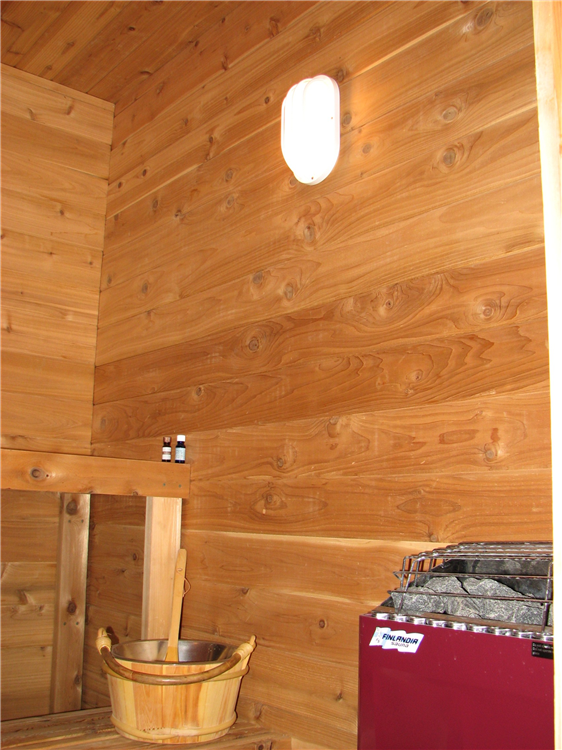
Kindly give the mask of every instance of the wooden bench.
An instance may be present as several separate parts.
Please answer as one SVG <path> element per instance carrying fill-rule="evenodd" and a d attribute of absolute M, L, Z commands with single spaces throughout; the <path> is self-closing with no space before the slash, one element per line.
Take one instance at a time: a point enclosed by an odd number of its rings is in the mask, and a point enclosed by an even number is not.
<path fill-rule="evenodd" d="M 1 749 L 50 750 L 151 750 L 179 747 L 186 747 L 186 745 L 153 743 L 144 742 L 127 739 L 118 733 L 111 722 L 111 708 L 99 708 L 21 719 L 5 721 L 1 723 Z M 217 740 L 192 744 L 194 748 L 203 747 L 207 750 L 291 750 L 291 740 L 288 736 L 269 730 L 240 718 L 227 734 Z"/>

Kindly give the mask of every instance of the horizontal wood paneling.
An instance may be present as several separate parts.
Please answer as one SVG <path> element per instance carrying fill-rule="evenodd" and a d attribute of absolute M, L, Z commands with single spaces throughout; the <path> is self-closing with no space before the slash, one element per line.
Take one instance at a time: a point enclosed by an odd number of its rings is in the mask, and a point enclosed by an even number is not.
<path fill-rule="evenodd" d="M 93 440 L 119 440 L 132 432 L 140 437 L 170 433 L 178 423 L 187 431 L 216 429 L 222 427 L 281 421 L 284 414 L 291 413 L 304 417 L 360 412 L 372 408 L 378 411 L 452 401 L 482 395 L 493 388 L 496 393 L 504 395 L 523 389 L 544 388 L 548 382 L 548 354 L 545 346 L 546 319 L 539 320 L 517 326 L 501 326 L 480 333 L 432 339 L 426 343 L 391 346 L 347 356 L 329 356 L 293 368 L 174 391 L 174 400 L 162 404 L 159 394 L 94 407 Z M 158 415 L 152 418 L 158 402 Z"/>
<path fill-rule="evenodd" d="M 139 99 L 118 107 L 112 155 L 96 368 L 93 450 L 101 455 L 149 456 L 165 433 L 185 430 L 192 477 L 189 499 L 182 508 L 191 588 L 184 602 L 183 636 L 240 639 L 257 634 L 256 665 L 243 685 L 240 709 L 262 724 L 284 729 L 314 746 L 346 749 L 355 745 L 357 641 L 358 615 L 384 600 L 406 553 L 463 540 L 552 538 L 547 327 L 531 8 L 526 4 L 486 3 L 322 3 L 309 8 L 271 40 L 255 47 L 217 76 L 213 53 L 194 70 L 193 87 L 181 91 L 172 60 L 158 73 L 164 88 L 138 87 Z M 281 102 L 290 85 L 317 72 L 336 77 L 341 92 L 341 151 L 335 170 L 322 184 L 298 185 L 282 160 L 278 141 Z M 204 88 L 196 83 L 205 63 L 209 66 Z M 187 51 L 176 60 L 178 74 L 189 57 Z M 315 686 L 303 688 L 303 670 Z"/>
<path fill-rule="evenodd" d="M 417 473 L 480 472 L 541 468 L 549 469 L 550 462 L 549 394 L 545 392 L 501 397 L 489 395 L 465 402 L 409 409 L 362 413 L 318 419 L 300 420 L 216 431 L 191 433 L 188 437 L 188 454 L 196 481 L 221 477 L 282 479 L 309 476 L 323 477 L 354 476 L 391 476 L 406 471 Z"/>
<path fill-rule="evenodd" d="M 260 533 L 309 535 L 403 541 L 422 540 L 425 544 L 467 541 L 486 541 L 532 539 L 550 539 L 552 535 L 551 499 L 551 474 L 549 468 L 529 471 L 408 475 L 400 474 L 390 477 L 357 477 L 247 480 L 211 480 L 192 483 L 189 502 L 184 503 L 185 525 L 194 530 L 234 531 Z"/>
<path fill-rule="evenodd" d="M 361 601 L 372 601 L 373 597 L 384 597 L 388 588 L 393 587 L 393 570 L 401 565 L 403 556 L 422 551 L 424 542 L 384 542 L 358 538 L 344 539 L 313 537 L 296 537 L 292 535 L 274 536 L 267 534 L 202 531 L 183 531 L 183 543 L 188 552 L 187 577 L 192 585 L 202 589 L 208 583 L 216 581 L 233 586 L 242 585 L 244 589 L 275 590 L 279 592 L 298 593 L 327 598 L 333 596 Z M 188 593 L 185 603 L 185 627 L 197 629 L 197 620 L 190 615 L 190 597 Z M 332 561 L 329 567 L 324 565 L 327 559 Z M 192 514 L 188 509 L 186 522 Z M 189 522 L 183 525 L 189 530 Z"/>
<path fill-rule="evenodd" d="M 2 65 L 2 231 L 3 239 L 2 274 L 2 340 L 3 446 L 83 454 L 90 453 L 94 363 L 98 317 L 99 280 L 102 256 L 113 106 L 22 71 Z M 72 18 L 76 28 L 88 28 L 88 33 L 96 33 L 83 2 L 60 6 L 60 13 L 49 14 L 45 4 L 36 5 L 36 12 L 45 18 L 45 25 L 32 23 L 25 8 L 21 9 L 30 33 L 22 27 L 22 36 L 27 39 L 18 62 L 34 60 L 41 66 L 41 56 L 35 56 L 32 29 L 43 30 L 41 37 L 47 51 L 55 37 L 61 43 L 67 19 Z M 100 4 L 93 15 L 111 12 L 112 4 Z M 66 38 L 70 49 L 76 45 L 71 36 Z M 7 10 L 7 18 L 20 16 Z"/>
<path fill-rule="evenodd" d="M 52 646 L 43 645 L 1 649 L 2 669 L 1 679 L 2 687 L 2 714 L 3 720 L 49 714 L 49 695 L 50 689 Z M 33 679 L 29 679 L 29 675 L 33 675 Z"/>
<path fill-rule="evenodd" d="M 313 727 L 323 727 L 326 715 L 330 717 L 336 729 L 335 733 L 343 748 L 353 747 L 350 742 L 357 729 L 356 670 L 354 666 L 335 662 L 328 671 L 323 663 L 302 655 L 296 656 L 259 645 L 252 657 L 250 674 L 242 681 L 241 701 L 249 700 L 266 705 L 281 705 L 288 714 L 298 715 L 303 705 L 307 705 L 307 715 L 309 730 Z M 306 675 L 306 679 L 300 680 L 300 689 L 295 690 L 295 675 Z M 320 739 L 322 730 L 317 728 L 316 735 Z M 332 746 L 337 746 L 330 737 Z"/>
<path fill-rule="evenodd" d="M 55 492 L 37 492 L 3 489 L 2 494 L 2 563 L 23 562 L 38 562 L 51 563 L 56 561 L 58 524 L 60 505 L 60 495 Z M 22 535 L 27 545 L 22 545 Z"/>
<path fill-rule="evenodd" d="M 10 150 L 25 154 L 29 158 L 50 161 L 56 165 L 63 166 L 67 165 L 71 169 L 79 171 L 105 179 L 108 177 L 108 164 L 109 148 L 107 144 L 84 136 L 73 136 L 66 131 L 52 126 L 44 125 L 38 125 L 31 120 L 8 113 L 2 116 L 2 137 L 5 145 L 9 145 Z M 3 68 L 3 78 L 9 75 Z"/>
<path fill-rule="evenodd" d="M 52 600 L 56 577 L 56 562 L 47 563 L 23 562 L 2 562 L 2 574 L 1 605 L 37 604 L 41 597 Z"/>
<path fill-rule="evenodd" d="M 3 112 L 39 124 L 66 131 L 73 137 L 83 137 L 111 145 L 113 109 L 109 103 L 82 95 L 77 91 L 63 88 L 54 84 L 48 85 L 43 78 L 39 80 L 26 72 L 11 68 L 3 78 L 2 95 Z M 16 5 L 31 5 L 31 3 L 17 3 Z"/>
<path fill-rule="evenodd" d="M 7 719 L 49 713 L 49 704 L 55 597 L 58 526 L 61 500 L 58 493 L 17 491 L 2 489 L 1 535 L 2 539 L 1 557 L 2 561 L 1 591 L 2 646 L 1 650 L 2 670 L 2 718 Z"/>
<path fill-rule="evenodd" d="M 136 496 L 99 495 L 93 494 L 91 500 L 89 549 L 88 554 L 88 580 L 83 679 L 82 708 L 110 705 L 106 675 L 102 671 L 102 661 L 95 644 L 98 629 L 102 627 L 108 631 L 115 642 L 140 639 L 141 633 L 144 550 L 145 498 Z"/>
<path fill-rule="evenodd" d="M 391 285 L 374 287 L 370 292 L 327 304 L 313 310 L 304 310 L 252 326 L 247 326 L 219 335 L 214 334 L 197 341 L 161 349 L 97 367 L 95 402 L 115 401 L 121 398 L 179 389 L 178 385 L 199 385 L 234 377 L 248 371 L 269 372 L 314 356 L 355 352 L 358 346 L 403 340 L 426 339 L 447 332 L 478 331 L 490 325 L 545 314 L 546 300 L 543 247 L 534 251 L 510 256 L 462 269 L 412 279 Z"/>

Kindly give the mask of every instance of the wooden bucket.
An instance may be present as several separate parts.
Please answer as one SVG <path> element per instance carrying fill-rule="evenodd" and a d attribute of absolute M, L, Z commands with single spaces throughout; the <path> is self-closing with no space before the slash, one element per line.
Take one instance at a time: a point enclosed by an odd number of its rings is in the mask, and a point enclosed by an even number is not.
<path fill-rule="evenodd" d="M 112 647 L 106 632 L 100 628 L 96 644 L 104 660 L 103 668 L 108 680 L 112 709 L 112 721 L 118 732 L 129 738 L 148 742 L 184 744 L 205 742 L 224 736 L 236 720 L 235 707 L 242 677 L 247 673 L 249 658 L 255 647 L 255 636 L 237 649 L 226 644 L 203 641 L 178 641 L 179 662 L 164 662 L 168 641 L 133 641 Z"/>

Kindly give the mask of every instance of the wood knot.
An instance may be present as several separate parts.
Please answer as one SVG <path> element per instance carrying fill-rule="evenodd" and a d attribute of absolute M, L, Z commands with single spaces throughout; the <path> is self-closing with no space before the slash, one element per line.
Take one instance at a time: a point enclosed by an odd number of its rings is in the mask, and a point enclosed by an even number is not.
<path fill-rule="evenodd" d="M 37 480 L 43 480 L 47 478 L 47 474 L 44 469 L 43 469 L 39 467 L 33 467 L 29 472 L 32 479 Z"/>
<path fill-rule="evenodd" d="M 75 614 L 77 610 L 77 606 L 75 602 L 72 600 L 70 600 L 67 605 L 66 610 L 68 614 Z"/>
<path fill-rule="evenodd" d="M 446 122 L 450 122 L 454 120 L 458 115 L 458 109 L 454 106 L 450 106 L 442 112 L 442 117 Z"/>
<path fill-rule="evenodd" d="M 157 199 L 155 199 L 152 204 L 152 210 L 157 210 L 159 203 Z"/>
<path fill-rule="evenodd" d="M 248 348 L 253 352 L 257 351 L 259 348 L 259 342 L 258 338 L 254 337 L 251 338 L 248 344 Z"/>
<path fill-rule="evenodd" d="M 292 285 L 293 284 L 289 284 L 285 287 L 284 294 L 287 300 L 291 300 L 293 298 L 294 294 L 294 289 Z"/>
<path fill-rule="evenodd" d="M 443 163 L 447 166 L 451 166 L 455 163 L 457 156 L 456 150 L 452 148 L 448 148 L 444 153 L 442 159 Z"/>
<path fill-rule="evenodd" d="M 342 125 L 344 125 L 346 127 L 350 125 L 352 120 L 351 114 L 350 113 L 346 113 L 342 119 Z"/>
<path fill-rule="evenodd" d="M 318 625 L 320 629 L 324 629 L 326 627 L 326 623 L 324 619 L 320 619 Z"/>
<path fill-rule="evenodd" d="M 370 143 L 366 143 L 363 147 L 362 150 L 363 154 L 368 154 L 372 150 L 372 146 Z"/>
<path fill-rule="evenodd" d="M 141 290 L 141 294 L 146 295 L 148 291 L 148 283 L 146 280 L 142 285 Z"/>
<path fill-rule="evenodd" d="M 309 225 L 307 225 L 304 230 L 303 234 L 306 242 L 310 242 L 314 241 L 315 237 L 315 230 L 313 226 Z"/>
<path fill-rule="evenodd" d="M 263 274 L 260 270 L 260 272 L 255 273 L 252 279 L 253 283 L 257 285 L 261 284 L 261 283 L 263 279 Z"/>
<path fill-rule="evenodd" d="M 477 15 L 476 20 L 476 25 L 478 29 L 484 29 L 490 22 L 492 18 L 494 13 L 492 8 L 489 7 L 484 9 Z"/>
<path fill-rule="evenodd" d="M 234 170 L 230 169 L 225 173 L 225 175 L 224 177 L 225 181 L 230 181 L 233 177 L 233 171 Z"/>
<path fill-rule="evenodd" d="M 77 514 L 78 510 L 78 506 L 75 500 L 73 499 L 67 503 L 65 507 L 65 511 L 68 515 L 73 516 Z"/>

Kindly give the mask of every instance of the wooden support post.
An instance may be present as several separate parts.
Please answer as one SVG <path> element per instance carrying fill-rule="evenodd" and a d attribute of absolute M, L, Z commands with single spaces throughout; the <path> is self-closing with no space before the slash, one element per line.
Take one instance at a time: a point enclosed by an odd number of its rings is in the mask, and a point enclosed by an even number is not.
<path fill-rule="evenodd" d="M 143 596 L 141 634 L 141 639 L 167 639 L 170 625 L 174 574 L 177 555 L 181 545 L 181 524 L 182 502 L 181 498 L 147 497 L 146 506 Z"/>
<path fill-rule="evenodd" d="M 90 505 L 90 494 L 61 494 L 61 510 L 59 524 L 54 632 L 51 680 L 50 711 L 56 713 L 81 709 L 83 652 L 84 647 L 86 593 Z"/>

